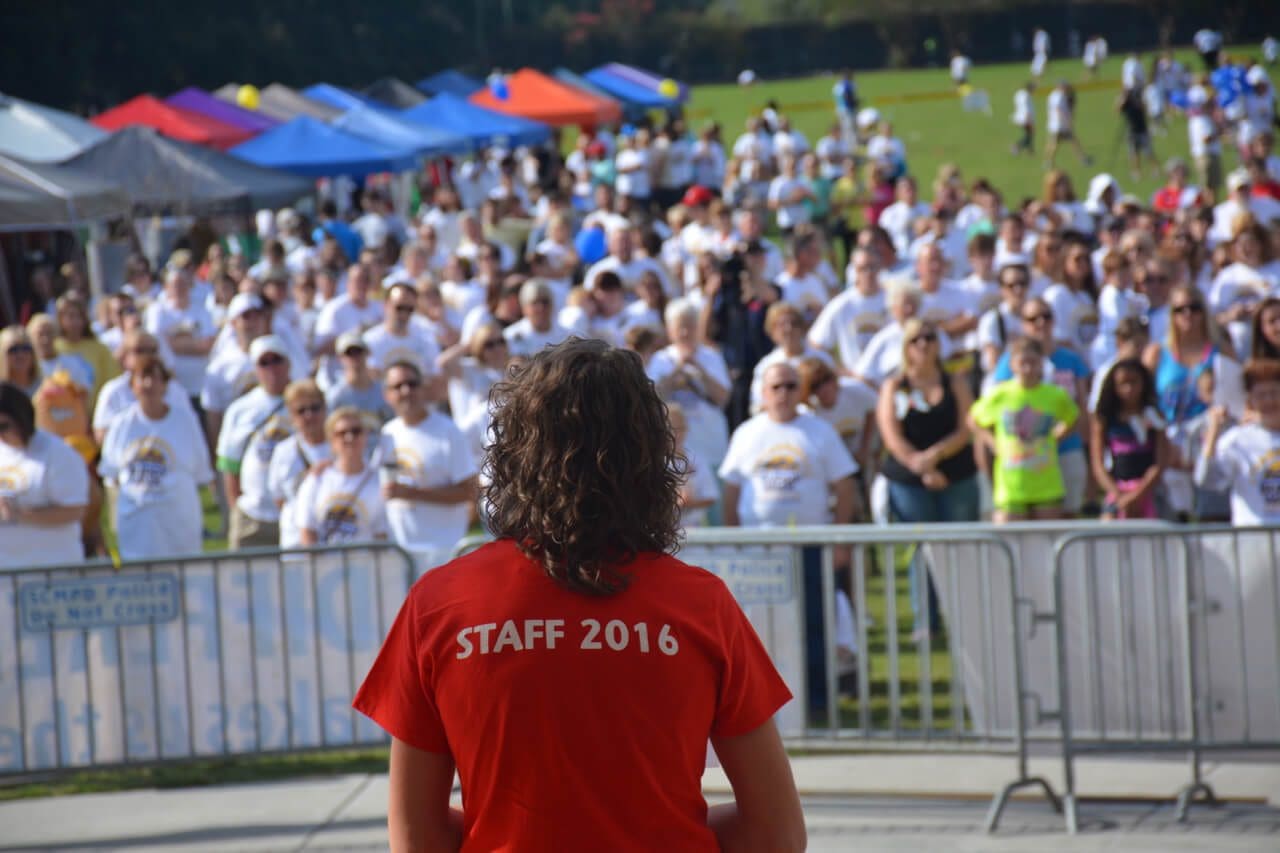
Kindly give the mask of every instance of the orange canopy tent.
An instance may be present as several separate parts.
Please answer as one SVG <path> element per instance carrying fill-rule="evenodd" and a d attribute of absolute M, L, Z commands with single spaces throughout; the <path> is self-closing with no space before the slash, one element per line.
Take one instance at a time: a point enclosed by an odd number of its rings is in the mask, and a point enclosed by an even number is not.
<path fill-rule="evenodd" d="M 596 127 L 618 121 L 621 117 L 621 106 L 617 101 L 601 99 L 571 88 L 533 69 L 525 68 L 508 75 L 505 79 L 508 98 L 500 100 L 489 87 L 483 88 L 468 97 L 472 103 L 490 110 L 531 119 L 555 126 L 575 126 Z"/>
<path fill-rule="evenodd" d="M 209 146 L 221 150 L 226 150 L 254 136 L 254 132 L 222 122 L 199 113 L 172 106 L 145 93 L 116 106 L 91 119 L 92 124 L 107 130 L 118 130 L 125 127 L 139 125 L 153 128 L 162 134 L 175 139 Z"/>

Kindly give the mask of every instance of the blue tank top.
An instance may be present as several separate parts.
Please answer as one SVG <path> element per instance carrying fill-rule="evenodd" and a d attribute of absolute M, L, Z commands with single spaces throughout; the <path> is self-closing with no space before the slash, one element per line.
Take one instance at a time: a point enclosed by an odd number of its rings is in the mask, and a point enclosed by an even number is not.
<path fill-rule="evenodd" d="M 1192 367 L 1184 366 L 1165 346 L 1160 348 L 1160 359 L 1155 374 L 1155 380 L 1160 412 L 1170 424 L 1181 423 L 1199 415 L 1209 408 L 1199 397 L 1196 386 L 1200 375 L 1212 369 L 1214 357 L 1217 353 L 1217 347 L 1207 344 L 1199 363 Z"/>

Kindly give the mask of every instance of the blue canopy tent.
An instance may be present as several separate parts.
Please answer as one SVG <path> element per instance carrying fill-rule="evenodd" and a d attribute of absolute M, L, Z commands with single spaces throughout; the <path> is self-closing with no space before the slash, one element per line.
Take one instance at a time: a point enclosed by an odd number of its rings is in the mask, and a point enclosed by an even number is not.
<path fill-rule="evenodd" d="M 445 69 L 419 81 L 415 84 L 416 88 L 430 95 L 449 94 L 464 98 L 484 87 L 484 83 L 452 69 Z"/>
<path fill-rule="evenodd" d="M 603 87 L 599 80 L 610 78 L 625 81 L 659 95 L 664 78 L 649 71 L 620 63 L 607 63 L 589 71 L 584 76 Z M 686 102 L 691 94 L 688 85 L 673 80 L 677 84 L 678 94 L 676 100 L 680 103 Z"/>
<path fill-rule="evenodd" d="M 608 71 L 601 67 L 587 72 L 583 75 L 584 79 L 625 104 L 638 106 L 644 109 L 668 109 L 676 106 L 678 101 L 667 98 L 655 90 Z"/>
<path fill-rule="evenodd" d="M 441 94 L 422 104 L 400 112 L 399 116 L 404 120 L 445 130 L 468 137 L 475 148 L 497 144 L 509 146 L 534 145 L 547 141 L 551 136 L 551 128 L 539 122 L 498 113 L 473 104 L 461 97 L 449 94 Z"/>
<path fill-rule="evenodd" d="M 230 150 L 232 155 L 253 163 L 308 177 L 328 177 L 345 175 L 357 178 L 377 173 L 407 171 L 416 167 L 418 158 L 414 150 L 383 145 L 346 132 L 306 116 L 300 116 Z"/>
<path fill-rule="evenodd" d="M 299 93 L 311 99 L 343 111 L 363 106 L 382 106 L 373 100 L 341 87 L 321 82 L 308 87 Z"/>
<path fill-rule="evenodd" d="M 411 150 L 422 156 L 432 156 L 469 151 L 472 147 L 470 139 L 465 135 L 406 120 L 391 112 L 362 105 L 348 111 L 330 123 L 337 129 L 387 146 Z"/>
<path fill-rule="evenodd" d="M 640 118 L 646 113 L 649 105 L 638 101 L 620 97 L 608 91 L 582 76 L 564 68 L 558 68 L 551 74 L 555 79 L 564 84 L 597 98 L 618 102 L 625 117 L 632 120 Z"/>

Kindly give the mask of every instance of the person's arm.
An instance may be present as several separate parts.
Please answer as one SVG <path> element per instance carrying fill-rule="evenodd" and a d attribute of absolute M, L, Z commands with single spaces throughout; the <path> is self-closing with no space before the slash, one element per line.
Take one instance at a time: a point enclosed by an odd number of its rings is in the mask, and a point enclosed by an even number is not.
<path fill-rule="evenodd" d="M 318 535 L 316 531 L 308 528 L 302 528 L 299 533 L 301 546 L 313 546 L 319 544 Z"/>
<path fill-rule="evenodd" d="M 1217 458 L 1217 446 L 1225 426 L 1227 417 L 1226 409 L 1220 405 L 1209 410 L 1207 417 L 1207 429 L 1204 436 L 1200 456 L 1194 461 L 1193 480 L 1196 485 L 1205 488 L 1221 488 L 1230 486 L 1230 478 Z"/>
<path fill-rule="evenodd" d="M 853 456 L 861 469 L 865 469 L 870 461 L 872 447 L 873 447 L 876 425 L 875 419 L 876 415 L 875 410 L 870 410 L 866 415 L 863 423 L 857 449 Z"/>
<path fill-rule="evenodd" d="M 741 525 L 738 509 L 738 504 L 742 488 L 736 483 L 725 481 L 723 485 L 723 504 L 722 513 L 724 526 L 731 527 L 736 527 Z"/>
<path fill-rule="evenodd" d="M 708 810 L 707 823 L 725 853 L 781 853 L 805 850 L 807 840 L 803 812 L 787 755 L 771 718 L 752 732 L 736 737 L 712 739 L 712 744 L 734 792 L 735 802 L 713 806 Z"/>
<path fill-rule="evenodd" d="M 415 502 L 449 505 L 474 501 L 478 493 L 477 478 L 473 476 L 463 481 L 449 485 L 434 487 L 417 487 L 395 482 L 386 484 L 383 488 L 383 499 L 398 499 Z"/>
<path fill-rule="evenodd" d="M 78 521 L 83 517 L 86 505 L 52 505 L 35 508 L 21 508 L 10 498 L 0 498 L 0 522 L 18 523 L 40 527 L 56 527 Z"/>
<path fill-rule="evenodd" d="M 950 337 L 954 338 L 968 333 L 977 327 L 979 318 L 973 314 L 965 312 L 940 322 L 938 327 Z"/>
<path fill-rule="evenodd" d="M 1099 486 L 1105 494 L 1114 494 L 1118 491 L 1115 482 L 1106 469 L 1105 460 L 1105 443 L 1101 419 L 1094 417 L 1091 427 L 1091 440 L 1088 445 L 1089 458 L 1093 475 Z"/>
<path fill-rule="evenodd" d="M 685 362 L 694 369 L 703 385 L 706 397 L 716 408 L 722 408 L 727 404 L 730 394 L 730 388 L 722 384 L 698 363 L 695 358 Z"/>
<path fill-rule="evenodd" d="M 223 481 L 229 506 L 233 505 L 242 494 L 239 474 L 225 471 L 223 473 Z"/>
<path fill-rule="evenodd" d="M 468 346 L 463 342 L 458 342 L 442 351 L 437 358 L 435 364 L 437 371 L 447 378 L 451 379 L 460 377 L 462 373 L 461 359 L 468 354 Z"/>
<path fill-rule="evenodd" d="M 1154 375 L 1158 368 L 1160 360 L 1161 344 L 1153 342 L 1148 345 L 1142 353 L 1141 360 L 1145 367 Z"/>

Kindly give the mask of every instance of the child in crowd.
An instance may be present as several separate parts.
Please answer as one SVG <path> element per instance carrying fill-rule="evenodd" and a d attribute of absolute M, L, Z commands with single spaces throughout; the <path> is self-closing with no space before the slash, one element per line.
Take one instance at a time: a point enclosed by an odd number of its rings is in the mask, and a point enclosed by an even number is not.
<path fill-rule="evenodd" d="M 1195 377 L 1195 397 L 1208 408 L 1199 414 L 1169 426 L 1167 431 L 1175 468 L 1165 472 L 1164 485 L 1170 507 L 1191 508 L 1187 520 L 1202 521 L 1226 521 L 1231 515 L 1230 498 L 1227 488 L 1193 482 L 1193 472 L 1205 446 L 1213 418 L 1211 413 L 1216 404 L 1217 379 L 1214 370 L 1203 370 Z M 1223 429 L 1232 427 L 1237 422 L 1228 409 L 1219 418 Z"/>
<path fill-rule="evenodd" d="M 1157 408 L 1154 379 L 1139 359 L 1132 357 L 1117 362 L 1104 378 L 1092 425 L 1092 438 L 1089 446 L 1094 477 L 1105 495 L 1102 511 L 1102 519 L 1156 518 L 1155 492 L 1168 461 L 1169 447 L 1165 432 L 1166 425 Z"/>
<path fill-rule="evenodd" d="M 1091 366 L 1096 370 L 1115 355 L 1114 334 L 1121 321 L 1127 318 L 1144 317 L 1148 308 L 1147 298 L 1133 289 L 1133 279 L 1131 267 L 1127 258 L 1117 252 L 1110 252 L 1103 257 L 1102 266 L 1104 283 L 1098 298 L 1098 311 L 1100 319 L 1099 333 L 1094 340 L 1089 354 Z"/>
<path fill-rule="evenodd" d="M 1039 343 L 1029 338 L 1020 338 L 1009 347 L 1013 378 L 993 387 L 974 403 L 969 413 L 970 425 L 979 437 L 994 453 L 994 521 L 1001 522 L 1029 519 L 1053 519 L 1061 516 L 1065 488 L 1058 456 L 1058 442 L 1070 433 L 1079 415 L 1079 409 L 1071 396 L 1059 386 L 1044 381 L 1044 352 Z"/>
<path fill-rule="evenodd" d="M 1256 420 L 1228 428 L 1229 414 L 1221 405 L 1210 410 L 1202 452 L 1196 463 L 1195 482 L 1200 486 L 1230 488 L 1230 518 L 1233 525 L 1272 525 L 1280 523 L 1280 360 L 1253 360 L 1244 368 L 1244 382 L 1249 410 L 1256 415 Z"/>

